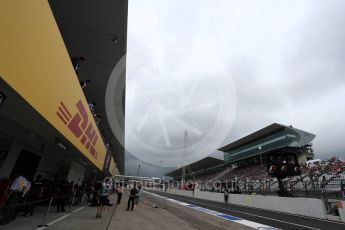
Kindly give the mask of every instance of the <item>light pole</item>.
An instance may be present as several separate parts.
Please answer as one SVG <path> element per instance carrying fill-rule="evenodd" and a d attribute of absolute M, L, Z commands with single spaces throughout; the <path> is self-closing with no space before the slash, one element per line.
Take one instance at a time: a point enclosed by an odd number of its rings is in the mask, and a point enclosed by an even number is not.
<path fill-rule="evenodd" d="M 262 155 L 261 151 L 262 147 L 260 146 L 258 147 L 260 155 L 261 167 L 262 165 Z"/>
<path fill-rule="evenodd" d="M 142 164 L 140 162 L 138 166 L 137 177 L 139 176 L 140 169 Z"/>

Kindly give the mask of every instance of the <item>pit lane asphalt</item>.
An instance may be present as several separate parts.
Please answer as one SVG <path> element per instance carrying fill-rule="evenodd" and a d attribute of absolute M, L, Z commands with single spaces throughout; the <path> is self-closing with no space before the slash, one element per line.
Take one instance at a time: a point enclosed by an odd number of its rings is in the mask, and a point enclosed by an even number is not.
<path fill-rule="evenodd" d="M 345 224 L 338 222 L 319 219 L 289 214 L 266 210 L 224 203 L 189 197 L 166 193 L 164 192 L 150 191 L 150 192 L 180 201 L 188 203 L 234 216 L 242 218 L 248 220 L 267 225 L 281 229 L 292 230 L 345 230 Z"/>

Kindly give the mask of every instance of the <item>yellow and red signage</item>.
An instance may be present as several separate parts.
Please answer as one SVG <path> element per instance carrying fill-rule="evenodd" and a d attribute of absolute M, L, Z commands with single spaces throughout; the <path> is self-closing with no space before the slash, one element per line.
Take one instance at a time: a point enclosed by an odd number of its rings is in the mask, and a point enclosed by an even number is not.
<path fill-rule="evenodd" d="M 24 1 L 24 0 L 0 1 L 0 27 L 1 31 L 0 42 L 0 77 L 4 80 L 50 123 L 62 134 L 94 164 L 102 171 L 105 157 L 106 149 L 90 110 L 74 70 L 69 56 L 47 0 Z"/>
<path fill-rule="evenodd" d="M 66 107 L 62 101 L 58 108 L 57 115 L 61 120 L 70 130 L 76 138 L 81 138 L 80 141 L 87 149 L 92 156 L 93 156 L 96 160 L 98 156 L 95 147 L 98 140 L 98 136 L 96 133 L 97 128 L 93 126 L 92 122 L 89 122 L 89 117 L 87 113 L 87 109 L 84 106 L 81 100 L 79 100 L 76 105 L 78 111 L 73 117 L 69 111 Z"/>

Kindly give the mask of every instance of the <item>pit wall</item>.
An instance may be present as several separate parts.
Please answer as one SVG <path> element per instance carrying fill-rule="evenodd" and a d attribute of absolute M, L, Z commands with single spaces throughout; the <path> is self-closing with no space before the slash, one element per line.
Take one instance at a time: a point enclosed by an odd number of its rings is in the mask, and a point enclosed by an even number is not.
<path fill-rule="evenodd" d="M 323 219 L 327 219 L 325 208 L 323 204 L 321 199 L 309 198 L 299 198 L 283 197 L 271 196 L 253 195 L 233 194 L 229 194 L 229 199 L 228 203 L 238 205 L 268 210 L 298 215 Z M 220 202 L 224 202 L 224 197 L 223 193 L 206 192 L 200 191 L 195 191 L 194 197 L 192 191 L 178 190 L 172 189 L 166 191 L 167 193 L 190 197 L 198 198 L 208 200 Z M 159 188 L 157 191 L 161 191 Z"/>

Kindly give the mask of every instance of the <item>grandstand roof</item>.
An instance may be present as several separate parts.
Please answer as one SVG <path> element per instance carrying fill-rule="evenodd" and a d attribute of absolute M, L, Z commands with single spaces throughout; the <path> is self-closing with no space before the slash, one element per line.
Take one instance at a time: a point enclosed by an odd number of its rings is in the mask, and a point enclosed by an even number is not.
<path fill-rule="evenodd" d="M 223 160 L 211 157 L 206 157 L 189 165 L 189 166 L 193 172 L 198 171 L 216 166 L 224 164 L 224 162 Z M 181 175 L 182 175 L 182 168 L 179 168 L 164 175 L 171 177 L 177 177 Z"/>
<path fill-rule="evenodd" d="M 284 129 L 288 129 L 293 131 L 298 134 L 300 138 L 300 142 L 296 144 L 296 142 L 294 147 L 297 147 L 305 145 L 311 142 L 315 137 L 315 135 L 298 129 L 294 128 L 291 126 L 287 126 L 276 123 L 274 123 L 270 125 L 257 131 L 246 136 L 223 147 L 217 150 L 219 150 L 224 152 L 226 151 L 230 151 L 243 146 L 250 143 L 263 138 L 270 135 L 271 134 Z"/>
<path fill-rule="evenodd" d="M 231 164 L 245 160 L 255 156 L 261 155 L 268 153 L 275 153 L 283 151 L 286 152 L 290 152 L 299 149 L 308 155 L 308 150 L 303 147 L 310 144 L 315 137 L 315 135 L 292 127 L 293 126 L 285 126 L 280 124 L 274 123 L 249 135 L 242 138 L 219 149 L 219 150 L 224 152 L 224 159 L 227 164 Z"/>

